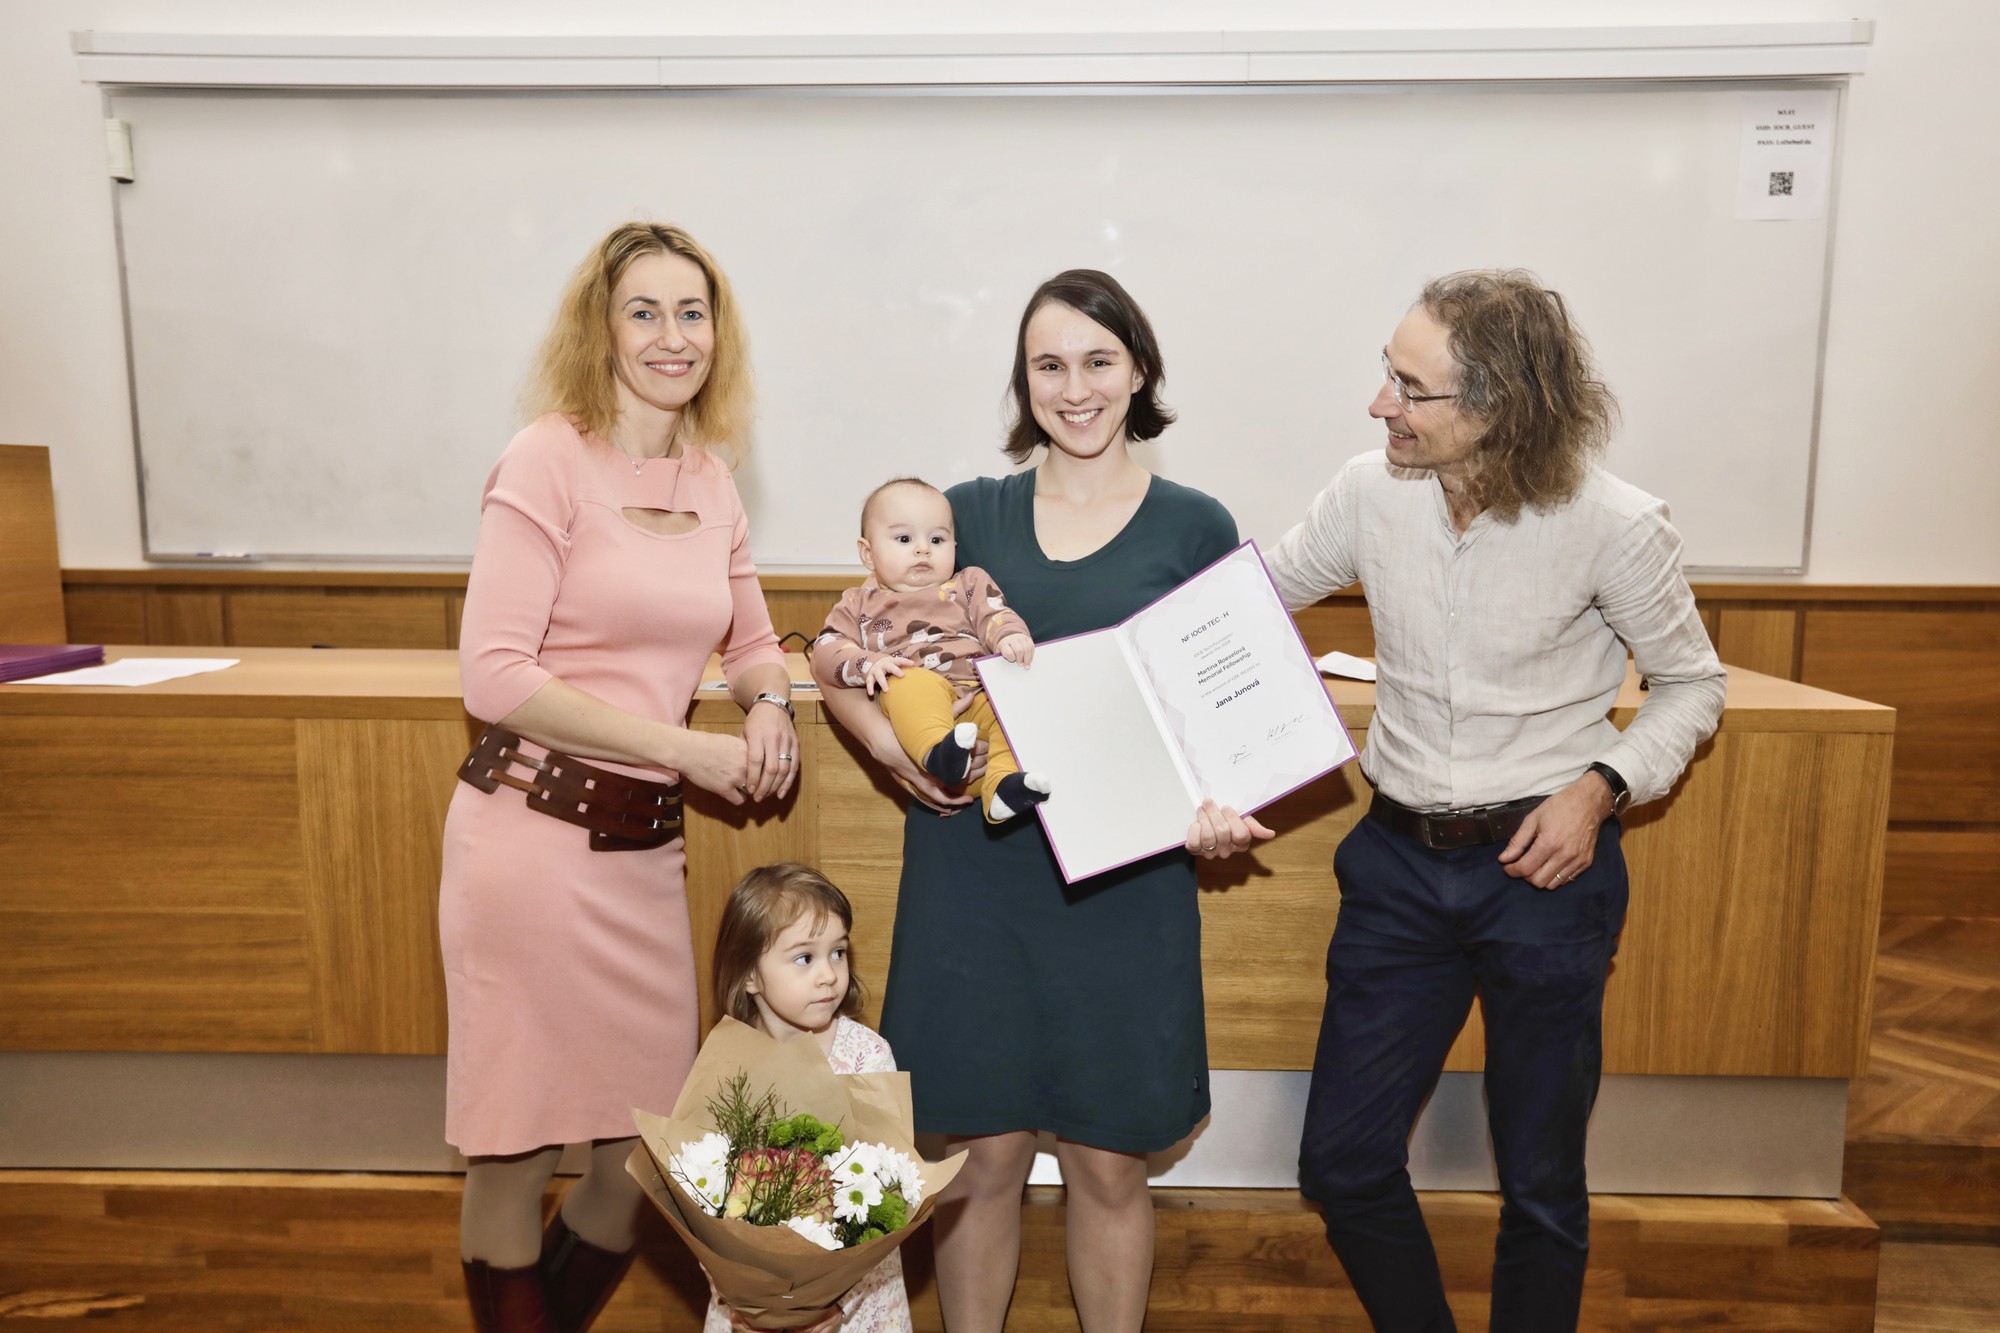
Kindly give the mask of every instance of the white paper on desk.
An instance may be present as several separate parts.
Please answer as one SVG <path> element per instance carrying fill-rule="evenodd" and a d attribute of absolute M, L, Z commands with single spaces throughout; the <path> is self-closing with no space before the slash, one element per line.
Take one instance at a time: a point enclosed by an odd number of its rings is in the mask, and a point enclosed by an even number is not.
<path fill-rule="evenodd" d="M 9 682 L 20 685 L 124 686 L 144 686 L 218 670 L 236 665 L 241 659 L 196 658 L 125 658 L 111 663 Z"/>
<path fill-rule="evenodd" d="M 1378 676 L 1377 667 L 1373 662 L 1336 650 L 1327 653 L 1317 659 L 1315 665 L 1322 674 L 1364 681 L 1375 681 Z"/>
<path fill-rule="evenodd" d="M 1354 758 L 1355 749 L 1253 544 L 1247 543 L 1116 627 L 1038 644 L 1031 669 L 988 657 L 975 664 L 1021 768 L 1050 778 L 1051 797 L 1036 807 L 1069 883 L 1180 845 L 1203 797 L 1249 814 Z"/>

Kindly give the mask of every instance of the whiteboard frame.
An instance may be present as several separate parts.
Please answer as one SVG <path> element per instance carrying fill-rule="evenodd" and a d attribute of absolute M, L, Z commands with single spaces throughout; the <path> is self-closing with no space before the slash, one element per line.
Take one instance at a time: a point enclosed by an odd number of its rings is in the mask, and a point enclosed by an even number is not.
<path fill-rule="evenodd" d="M 1874 32 L 1873 19 L 1763 23 L 1562 27 L 1051 33 L 514 36 L 510 35 L 311 35 L 72 32 L 82 81 L 124 87 L 456 89 L 656 89 L 1139 84 L 1179 86 L 1406 82 L 1842 78 L 1863 73 Z"/>

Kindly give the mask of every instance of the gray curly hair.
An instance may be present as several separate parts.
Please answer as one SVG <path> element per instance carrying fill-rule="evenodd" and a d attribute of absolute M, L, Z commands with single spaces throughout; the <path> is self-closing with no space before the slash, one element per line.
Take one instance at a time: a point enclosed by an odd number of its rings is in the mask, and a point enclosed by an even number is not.
<path fill-rule="evenodd" d="M 1418 303 L 1447 332 L 1449 349 L 1457 368 L 1458 406 L 1474 418 L 1479 431 L 1471 457 L 1469 484 L 1481 505 L 1503 521 L 1513 522 L 1524 507 L 1543 512 L 1576 497 L 1609 439 L 1619 415 L 1614 395 L 1599 377 L 1587 340 L 1571 319 L 1565 300 L 1527 270 L 1466 270 L 1435 279 L 1425 285 Z"/>

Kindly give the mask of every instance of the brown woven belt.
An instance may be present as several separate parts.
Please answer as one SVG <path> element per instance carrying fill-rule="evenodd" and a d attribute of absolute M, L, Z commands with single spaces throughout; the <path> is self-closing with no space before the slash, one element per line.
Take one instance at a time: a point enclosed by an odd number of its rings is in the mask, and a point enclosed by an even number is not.
<path fill-rule="evenodd" d="M 1547 798 L 1541 795 L 1493 806 L 1454 810 L 1423 812 L 1402 805 L 1376 792 L 1367 813 L 1371 819 L 1434 850 L 1447 850 L 1509 841 L 1530 812 Z"/>
<path fill-rule="evenodd" d="M 521 736 L 497 725 L 487 725 L 458 771 L 459 779 L 488 794 L 501 784 L 527 793 L 527 808 L 590 830 L 589 846 L 592 851 L 643 850 L 663 845 L 683 833 L 682 785 L 655 781 L 610 771 L 552 750 L 539 760 L 520 751 Z M 533 771 L 531 778 L 517 778 L 506 770 L 517 763 Z"/>

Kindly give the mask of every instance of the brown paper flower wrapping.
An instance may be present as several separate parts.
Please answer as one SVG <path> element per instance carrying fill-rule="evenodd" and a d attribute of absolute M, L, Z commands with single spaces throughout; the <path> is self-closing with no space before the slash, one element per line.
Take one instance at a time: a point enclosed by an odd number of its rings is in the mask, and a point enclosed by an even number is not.
<path fill-rule="evenodd" d="M 780 1330 L 809 1326 L 922 1225 L 963 1162 L 962 1155 L 938 1164 L 922 1163 L 914 1147 L 913 1112 L 908 1073 L 835 1075 L 817 1041 L 776 1041 L 753 1028 L 725 1016 L 703 1044 L 672 1114 L 664 1117 L 634 1108 L 633 1116 L 642 1140 L 626 1167 L 700 1261 L 723 1300 L 763 1329 Z M 668 1178 L 668 1161 L 682 1143 L 696 1141 L 716 1129 L 706 1106 L 740 1070 L 753 1096 L 771 1088 L 790 1113 L 806 1112 L 839 1127 L 847 1142 L 883 1143 L 920 1163 L 925 1195 L 905 1226 L 888 1235 L 848 1249 L 826 1250 L 787 1228 L 713 1217 Z"/>

